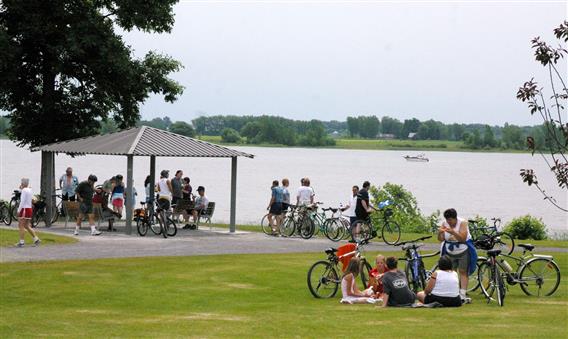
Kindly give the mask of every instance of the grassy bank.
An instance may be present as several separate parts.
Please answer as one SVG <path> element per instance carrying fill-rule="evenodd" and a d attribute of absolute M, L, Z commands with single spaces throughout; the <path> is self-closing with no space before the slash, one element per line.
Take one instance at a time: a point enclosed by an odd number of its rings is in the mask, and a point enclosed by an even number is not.
<path fill-rule="evenodd" d="M 48 245 L 55 245 L 68 244 L 77 242 L 77 240 L 73 238 L 64 236 L 55 235 L 38 231 L 36 231 L 38 236 L 41 240 L 41 246 Z M 19 240 L 18 230 L 12 230 L 8 229 L 0 228 L 0 247 L 14 246 Z M 32 239 L 30 235 L 26 231 L 25 240 L 26 244 L 29 245 L 32 243 Z"/>
<path fill-rule="evenodd" d="M 469 148 L 461 141 L 429 140 L 383 140 L 361 139 L 336 139 L 336 145 L 329 147 L 322 146 L 321 148 L 354 149 L 365 150 L 398 150 L 421 151 L 439 151 L 462 152 L 495 152 L 518 153 L 525 153 L 528 151 L 509 149 L 494 148 L 488 149 L 475 149 Z M 220 144 L 231 146 L 246 146 L 269 147 L 286 147 L 288 146 L 277 144 L 247 144 L 223 143 L 220 136 L 200 136 L 199 139 L 210 142 Z"/>
<path fill-rule="evenodd" d="M 177 337 L 222 338 L 229 337 L 252 338 L 285 337 L 353 337 L 368 338 L 383 334 L 393 337 L 424 337 L 439 338 L 441 333 L 478 338 L 497 337 L 506 338 L 521 333 L 526 337 L 563 338 L 566 334 L 568 296 L 566 279 L 562 281 L 559 289 L 553 297 L 539 298 L 525 296 L 518 286 L 510 286 L 504 308 L 493 302 L 488 304 L 478 292 L 471 293 L 473 303 L 458 309 L 385 309 L 369 305 L 339 305 L 339 293 L 333 299 L 314 299 L 306 287 L 306 274 L 309 267 L 325 254 L 313 254 L 257 255 L 229 255 L 190 257 L 113 259 L 78 261 L 1 264 L 2 288 L 0 292 L 0 333 L 3 338 L 22 337 Z M 554 253 L 563 273 L 568 269 L 568 254 Z"/>

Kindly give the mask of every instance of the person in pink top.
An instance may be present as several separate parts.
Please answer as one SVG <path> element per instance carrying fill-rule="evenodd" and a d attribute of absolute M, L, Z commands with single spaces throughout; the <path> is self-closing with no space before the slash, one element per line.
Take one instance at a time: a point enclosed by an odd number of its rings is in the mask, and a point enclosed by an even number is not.
<path fill-rule="evenodd" d="M 41 241 L 31 227 L 31 220 L 33 212 L 32 202 L 33 194 L 31 189 L 29 186 L 29 178 L 22 178 L 20 188 L 21 192 L 19 208 L 18 207 L 19 229 L 19 242 L 14 246 L 19 247 L 24 247 L 24 238 L 26 230 L 31 234 L 33 238 L 33 242 L 35 246 L 39 245 Z"/>

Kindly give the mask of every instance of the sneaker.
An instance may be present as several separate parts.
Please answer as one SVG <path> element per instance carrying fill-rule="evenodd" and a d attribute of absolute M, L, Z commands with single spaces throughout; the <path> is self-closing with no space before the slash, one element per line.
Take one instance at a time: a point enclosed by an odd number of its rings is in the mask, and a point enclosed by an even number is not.
<path fill-rule="evenodd" d="M 102 234 L 102 232 L 98 230 L 94 229 L 96 230 L 91 231 L 91 235 L 93 236 L 97 236 Z"/>
<path fill-rule="evenodd" d="M 183 226 L 183 229 L 190 229 L 191 227 L 191 225 L 189 224 L 185 224 L 185 226 Z"/>
<path fill-rule="evenodd" d="M 13 246 L 20 248 L 24 247 L 24 243 L 21 243 L 19 242 Z"/>
<path fill-rule="evenodd" d="M 79 234 L 79 232 L 76 228 L 73 234 L 73 235 L 78 236 Z"/>
<path fill-rule="evenodd" d="M 41 242 L 42 241 L 38 238 L 39 239 L 35 240 L 33 244 L 35 245 L 33 246 L 39 246 Z"/>
<path fill-rule="evenodd" d="M 470 304 L 472 303 L 472 299 L 468 297 L 462 299 L 462 304 Z"/>

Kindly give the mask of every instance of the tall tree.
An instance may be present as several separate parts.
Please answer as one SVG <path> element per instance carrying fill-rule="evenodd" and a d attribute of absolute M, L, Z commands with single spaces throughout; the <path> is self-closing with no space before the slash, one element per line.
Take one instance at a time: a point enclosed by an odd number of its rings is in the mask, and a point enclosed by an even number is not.
<path fill-rule="evenodd" d="M 115 31 L 118 27 L 127 31 L 138 29 L 147 32 L 170 32 L 174 23 L 173 6 L 178 0 L 89 0 L 3 0 L 0 4 L 0 109 L 9 112 L 11 123 L 8 135 L 21 146 L 27 145 L 34 146 L 99 133 L 101 120 L 113 119 L 120 128 L 131 127 L 140 119 L 139 105 L 147 99 L 151 93 L 162 94 L 167 102 L 173 102 L 183 92 L 183 87 L 168 77 L 170 73 L 177 71 L 182 67 L 179 62 L 155 52 L 148 52 L 142 60 L 134 58 L 132 51 Z"/>
<path fill-rule="evenodd" d="M 559 71 L 558 62 L 563 59 L 568 53 L 565 46 L 568 41 L 568 21 L 564 21 L 561 25 L 554 30 L 554 34 L 560 42 L 560 46 L 555 48 L 543 41 L 538 37 L 531 41 L 532 47 L 535 51 L 535 59 L 548 69 L 551 94 L 546 94 L 533 79 L 524 83 L 517 93 L 517 99 L 527 103 L 531 115 L 537 114 L 542 118 L 545 131 L 545 147 L 536 143 L 538 139 L 532 136 L 527 137 L 528 148 L 533 152 L 538 151 L 548 166 L 558 185 L 561 189 L 568 190 L 568 119 L 566 115 L 566 108 L 568 100 L 568 78 L 565 71 Z M 547 193 L 538 181 L 534 169 L 521 169 L 520 174 L 522 178 L 529 186 L 535 185 L 545 198 L 560 210 L 568 212 L 568 208 L 560 204 L 554 197 Z M 540 149 L 546 148 L 547 157 Z"/>

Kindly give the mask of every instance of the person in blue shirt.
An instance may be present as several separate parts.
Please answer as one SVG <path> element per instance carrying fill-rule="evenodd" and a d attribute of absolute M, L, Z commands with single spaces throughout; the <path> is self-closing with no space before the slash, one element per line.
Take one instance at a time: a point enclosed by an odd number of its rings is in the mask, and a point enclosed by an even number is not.
<path fill-rule="evenodd" d="M 78 178 L 73 175 L 73 171 L 71 167 L 66 168 L 66 173 L 61 176 L 59 182 L 60 188 L 61 190 L 62 200 L 67 201 L 67 200 L 71 201 L 75 201 L 75 196 L 76 198 L 75 191 L 79 183 Z"/>
<path fill-rule="evenodd" d="M 272 235 L 279 236 L 279 231 L 281 220 L 283 197 L 283 191 L 279 184 L 279 180 L 273 180 L 271 188 L 271 198 L 267 210 L 269 210 L 268 219 L 269 224 L 272 230 Z"/>

